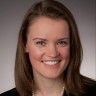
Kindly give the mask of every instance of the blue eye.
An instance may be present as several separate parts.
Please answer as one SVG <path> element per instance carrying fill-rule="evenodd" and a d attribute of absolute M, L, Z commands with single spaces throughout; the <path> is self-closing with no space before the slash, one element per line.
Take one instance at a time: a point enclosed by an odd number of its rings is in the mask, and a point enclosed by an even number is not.
<path fill-rule="evenodd" d="M 63 47 L 69 44 L 68 43 L 67 41 L 66 41 L 60 41 L 56 44 Z"/>
<path fill-rule="evenodd" d="M 45 46 L 47 44 L 43 41 L 38 41 L 37 40 L 36 45 L 42 46 Z"/>

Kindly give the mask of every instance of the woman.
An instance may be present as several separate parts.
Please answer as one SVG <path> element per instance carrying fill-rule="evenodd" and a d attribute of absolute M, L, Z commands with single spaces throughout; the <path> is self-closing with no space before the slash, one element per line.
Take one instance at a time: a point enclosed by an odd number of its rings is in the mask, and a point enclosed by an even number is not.
<path fill-rule="evenodd" d="M 95 89 L 96 91 L 96 81 L 94 81 L 88 78 L 81 75 L 80 72 L 80 67 L 82 59 L 83 51 L 82 53 L 82 48 L 80 40 L 76 23 L 72 14 L 71 13 L 65 6 L 58 2 L 54 0 L 43 0 L 33 5 L 28 11 L 23 21 L 19 34 L 16 57 L 15 68 L 15 78 L 16 88 L 2 94 L 0 95 L 3 96 L 95 96 L 96 94 Z"/>

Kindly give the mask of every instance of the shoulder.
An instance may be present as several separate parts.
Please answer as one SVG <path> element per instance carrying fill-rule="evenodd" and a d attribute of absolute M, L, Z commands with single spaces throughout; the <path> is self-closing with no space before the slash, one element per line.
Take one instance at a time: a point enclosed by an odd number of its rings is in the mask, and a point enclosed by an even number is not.
<path fill-rule="evenodd" d="M 88 86 L 85 94 L 87 94 L 84 96 L 96 96 L 96 82 L 92 85 Z"/>
<path fill-rule="evenodd" d="M 82 76 L 83 80 L 82 78 L 83 82 L 84 87 L 83 85 L 84 92 L 84 95 L 82 96 L 96 96 L 96 80 L 94 80 L 90 78 Z"/>
<path fill-rule="evenodd" d="M 1 94 L 0 95 L 1 96 L 19 96 L 18 92 L 17 92 L 16 88 L 14 88 L 12 89 L 7 91 Z"/>
<path fill-rule="evenodd" d="M 81 84 L 83 91 L 83 92 L 82 96 L 96 96 L 96 80 L 90 78 L 85 76 L 81 75 L 81 80 L 82 80 Z"/>

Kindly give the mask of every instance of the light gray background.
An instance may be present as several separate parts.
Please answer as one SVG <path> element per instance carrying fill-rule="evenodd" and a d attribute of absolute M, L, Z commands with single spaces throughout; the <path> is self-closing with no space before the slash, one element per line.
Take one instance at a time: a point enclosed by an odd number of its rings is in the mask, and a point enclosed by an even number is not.
<path fill-rule="evenodd" d="M 22 20 L 24 15 L 27 10 L 35 0 L 0 0 L 0 93 L 1 93 L 14 87 L 15 86 L 14 81 L 14 66 L 15 58 L 16 46 L 17 42 L 18 32 L 20 28 Z M 62 2 L 70 9 L 76 19 L 77 24 L 80 32 L 80 35 L 83 47 L 84 53 L 84 57 L 81 68 L 81 73 L 91 78 L 96 79 L 96 59 L 96 27 L 96 13 L 95 15 L 96 4 L 95 0 L 59 0 Z"/>

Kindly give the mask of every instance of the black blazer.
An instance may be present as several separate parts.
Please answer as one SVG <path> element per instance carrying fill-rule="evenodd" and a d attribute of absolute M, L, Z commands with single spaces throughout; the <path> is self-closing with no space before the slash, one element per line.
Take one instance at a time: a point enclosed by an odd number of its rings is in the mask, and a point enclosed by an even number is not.
<path fill-rule="evenodd" d="M 1 94 L 0 95 L 1 96 L 19 96 L 18 92 L 17 92 L 16 88 L 14 88 Z"/>
<path fill-rule="evenodd" d="M 81 96 L 96 96 L 96 83 L 94 86 L 88 87 L 88 88 L 85 94 Z M 1 94 L 0 95 L 1 96 L 19 96 L 18 92 L 17 92 L 16 88 L 14 88 Z M 67 96 L 66 92 L 64 92 L 64 96 Z M 72 96 L 74 95 L 70 95 L 68 96 Z"/>

